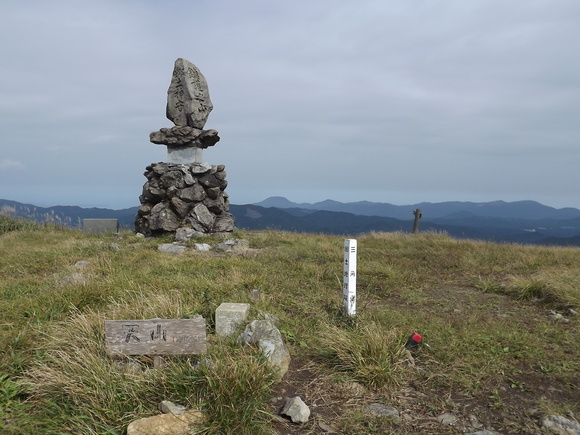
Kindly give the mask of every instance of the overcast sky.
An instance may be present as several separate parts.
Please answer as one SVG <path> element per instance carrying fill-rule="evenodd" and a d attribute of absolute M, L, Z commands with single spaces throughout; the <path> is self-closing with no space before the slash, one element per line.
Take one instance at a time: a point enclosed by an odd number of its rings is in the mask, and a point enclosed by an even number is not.
<path fill-rule="evenodd" d="M 235 204 L 258 202 L 270 196 L 283 196 L 295 202 L 314 202 L 329 199 L 345 202 L 365 200 L 403 205 L 421 202 L 517 200 L 535 200 L 554 207 L 580 207 L 580 0 L 513 1 L 485 0 L 302 0 L 284 1 L 262 0 L 88 0 L 84 1 L 6 0 L 0 1 L 0 198 L 42 206 L 67 205 L 124 208 L 138 205 L 147 164 L 166 160 L 166 146 L 149 143 L 149 132 L 174 125 L 164 117 L 167 94 L 175 59 L 182 57 L 197 65 L 206 78 L 214 108 L 205 127 L 218 130 L 222 141 L 204 152 L 204 161 L 226 165 L 230 201 Z"/>

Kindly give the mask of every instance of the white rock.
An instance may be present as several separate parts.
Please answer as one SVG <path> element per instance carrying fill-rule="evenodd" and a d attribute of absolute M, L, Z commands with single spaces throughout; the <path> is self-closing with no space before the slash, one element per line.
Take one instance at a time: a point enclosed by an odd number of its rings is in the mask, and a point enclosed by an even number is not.
<path fill-rule="evenodd" d="M 291 418 L 292 422 L 297 423 L 306 423 L 310 416 L 310 410 L 308 407 L 299 396 L 297 396 L 292 398 L 288 398 L 284 407 L 282 410 L 281 414 L 287 416 Z"/>
<path fill-rule="evenodd" d="M 195 246 L 195 250 L 198 251 L 210 251 L 211 249 L 211 245 L 204 243 L 196 243 Z"/>
<path fill-rule="evenodd" d="M 255 320 L 246 326 L 244 332 L 240 335 L 239 340 L 243 345 L 252 344 L 257 344 L 268 359 L 271 365 L 278 369 L 277 377 L 280 381 L 288 370 L 291 359 L 289 351 L 284 343 L 279 330 L 270 322 L 266 320 Z"/>
<path fill-rule="evenodd" d="M 554 415 L 550 415 L 545 417 L 542 421 L 542 426 L 546 429 L 551 433 L 559 435 L 580 435 L 580 423 L 576 421 L 565 418 L 561 416 Z"/>

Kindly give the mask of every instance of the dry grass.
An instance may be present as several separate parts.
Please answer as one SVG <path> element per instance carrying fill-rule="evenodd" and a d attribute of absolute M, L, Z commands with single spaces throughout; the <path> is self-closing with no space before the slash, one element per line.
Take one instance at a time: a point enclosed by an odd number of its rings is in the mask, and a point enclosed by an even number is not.
<path fill-rule="evenodd" d="M 156 245 L 169 240 L 141 240 L 126 232 L 119 237 L 89 236 L 78 231 L 6 224 L 0 238 L 0 306 L 3 316 L 0 338 L 5 345 L 0 350 L 0 430 L 8 434 L 33 433 L 121 433 L 131 419 L 155 413 L 159 400 L 167 399 L 202 408 L 207 413 L 206 432 L 215 433 L 271 433 L 269 398 L 273 385 L 270 371 L 259 354 L 213 336 L 213 315 L 221 302 L 250 302 L 252 317 L 271 312 L 280 319 L 280 328 L 295 358 L 298 354 L 309 370 L 289 373 L 284 385 L 300 394 L 310 405 L 318 402 L 317 415 L 348 433 L 421 433 L 420 427 L 432 428 L 435 416 L 450 409 L 460 415 L 475 411 L 488 425 L 504 431 L 528 430 L 530 418 L 524 411 L 534 407 L 545 412 L 579 412 L 580 335 L 577 317 L 564 324 L 545 315 L 548 310 L 579 309 L 580 249 L 505 245 L 453 239 L 441 234 L 372 233 L 358 237 L 358 314 L 355 319 L 345 318 L 342 309 L 342 238 L 270 231 L 241 233 L 259 253 L 251 255 L 185 253 L 176 257 L 159 252 Z M 207 320 L 210 345 L 207 364 L 198 365 L 196 358 L 172 358 L 164 370 L 152 370 L 147 359 L 138 359 L 128 367 L 108 357 L 104 344 L 104 320 L 130 318 L 189 318 L 201 313 Z M 392 404 L 422 421 L 404 426 L 365 417 L 360 406 L 371 400 Z M 411 331 L 419 330 L 431 348 L 423 347 L 412 359 L 403 347 Z M 317 433 L 316 418 L 311 425 L 284 427 L 294 433 Z M 253 288 L 259 288 L 262 296 L 258 302 L 250 298 Z M 346 385 L 360 385 L 364 392 L 360 394 Z M 88 261 L 86 267 L 75 267 L 78 261 Z M 497 417 L 498 409 L 510 417 Z M 76 273 L 83 279 L 68 279 Z"/>

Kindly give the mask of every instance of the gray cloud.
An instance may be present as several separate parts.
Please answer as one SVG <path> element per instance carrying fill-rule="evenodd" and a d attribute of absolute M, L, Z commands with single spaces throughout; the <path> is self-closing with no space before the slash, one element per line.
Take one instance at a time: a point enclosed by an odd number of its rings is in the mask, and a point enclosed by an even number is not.
<path fill-rule="evenodd" d="M 59 203 L 119 207 L 137 206 L 145 165 L 165 159 L 165 148 L 148 143 L 148 132 L 171 125 L 165 118 L 165 98 L 174 59 L 181 56 L 195 63 L 207 77 L 214 108 L 206 127 L 218 129 L 223 140 L 204 154 L 209 163 L 227 165 L 231 201 L 235 203 L 255 202 L 271 195 L 282 195 L 296 201 L 316 201 L 330 198 L 342 201 L 367 200 L 405 204 L 422 201 L 465 200 L 475 201 L 533 199 L 554 206 L 580 206 L 575 186 L 580 182 L 577 171 L 580 104 L 580 57 L 578 53 L 580 4 L 572 0 L 509 2 L 490 0 L 419 2 L 322 0 L 315 2 L 226 1 L 174 2 L 127 1 L 4 2 L 0 7 L 5 22 L 1 29 L 0 123 L 3 153 L 0 168 L 0 197 L 26 202 Z"/>

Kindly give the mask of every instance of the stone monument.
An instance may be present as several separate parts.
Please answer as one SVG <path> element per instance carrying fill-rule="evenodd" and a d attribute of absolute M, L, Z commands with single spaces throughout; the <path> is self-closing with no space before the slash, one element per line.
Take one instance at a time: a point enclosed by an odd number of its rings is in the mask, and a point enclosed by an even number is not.
<path fill-rule="evenodd" d="M 203 150 L 216 144 L 220 139 L 216 130 L 203 130 L 213 106 L 210 99 L 207 83 L 200 70 L 187 60 L 180 58 L 175 61 L 172 78 L 168 91 L 166 117 L 176 125 L 170 128 L 163 128 L 150 134 L 150 142 L 167 146 L 167 161 L 148 165 L 144 174 L 147 179 L 140 200 L 141 205 L 135 220 L 135 230 L 147 236 L 152 236 L 175 232 L 181 228 L 187 229 L 193 234 L 227 236 L 234 230 L 234 217 L 229 211 L 229 199 L 225 190 L 227 186 L 225 165 L 212 165 L 203 161 Z"/>

